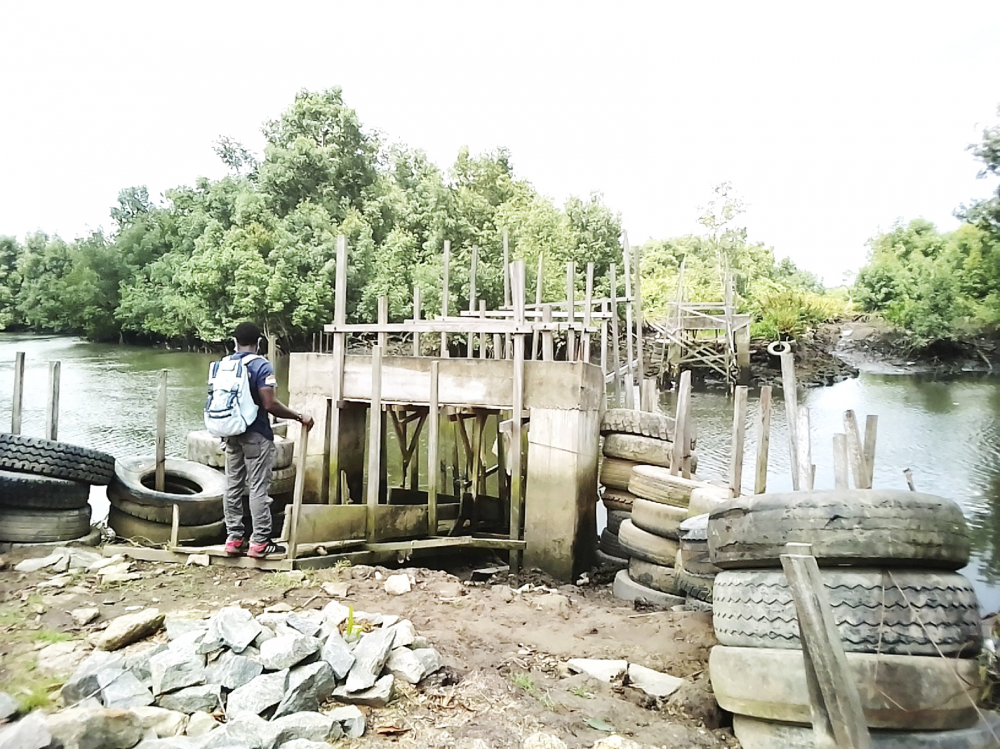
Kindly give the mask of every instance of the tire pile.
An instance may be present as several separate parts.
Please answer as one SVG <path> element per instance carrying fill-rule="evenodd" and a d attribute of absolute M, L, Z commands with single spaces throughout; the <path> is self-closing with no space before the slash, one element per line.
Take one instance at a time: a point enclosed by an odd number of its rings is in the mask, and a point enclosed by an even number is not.
<path fill-rule="evenodd" d="M 969 561 L 969 538 L 961 509 L 949 500 L 917 492 L 847 489 L 739 497 L 712 510 L 706 527 L 710 563 L 722 569 L 714 580 L 714 625 L 719 645 L 712 649 L 709 666 L 713 689 L 720 706 L 734 714 L 734 731 L 745 749 L 813 747 L 810 704 L 795 607 L 780 561 L 786 542 L 810 543 L 817 562 L 876 748 L 995 747 L 1000 725 L 995 715 L 982 722 L 975 706 L 981 680 L 976 660 L 982 641 L 977 600 L 971 584 L 956 571 Z"/>
<path fill-rule="evenodd" d="M 680 524 L 679 549 L 676 556 L 675 569 L 676 588 L 685 598 L 685 608 L 689 610 L 712 611 L 712 601 L 714 580 L 720 569 L 710 562 L 707 537 L 708 514 L 700 514 L 689 518 Z M 706 492 L 706 490 L 695 490 L 695 492 Z"/>
<path fill-rule="evenodd" d="M 115 457 L 99 451 L 62 442 L 11 434 L 0 434 L 0 543 L 59 543 L 83 538 L 91 534 L 89 497 L 90 485 L 105 485 L 113 478 Z"/>
<path fill-rule="evenodd" d="M 620 544 L 619 535 L 621 526 L 632 514 L 635 496 L 629 489 L 633 468 L 639 465 L 669 466 L 673 446 L 672 437 L 675 420 L 662 414 L 628 409 L 610 409 L 603 416 L 600 433 L 604 436 L 600 481 L 603 487 L 602 500 L 608 513 L 608 522 L 598 541 L 598 566 L 613 569 L 623 569 L 629 565 L 628 554 Z M 692 464 L 696 466 L 696 457 L 692 455 Z"/>

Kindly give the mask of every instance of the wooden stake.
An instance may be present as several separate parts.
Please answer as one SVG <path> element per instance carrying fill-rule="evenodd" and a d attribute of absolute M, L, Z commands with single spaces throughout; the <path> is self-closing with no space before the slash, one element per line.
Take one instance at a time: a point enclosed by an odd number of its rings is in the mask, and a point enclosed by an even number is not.
<path fill-rule="evenodd" d="M 375 527 L 377 507 L 379 502 L 381 469 L 382 437 L 381 371 L 382 367 L 382 346 L 374 346 L 372 350 L 372 376 L 369 421 L 369 442 L 367 500 L 367 540 L 375 541 Z"/>
<path fill-rule="evenodd" d="M 849 489 L 848 463 L 848 456 L 846 435 L 842 433 L 835 433 L 833 436 L 833 454 L 835 489 Z"/>
<path fill-rule="evenodd" d="M 539 252 L 538 269 L 536 279 L 536 287 L 535 302 L 536 308 L 541 308 L 543 296 L 544 280 L 544 257 L 542 252 Z M 541 357 L 541 339 L 536 330 L 532 335 L 531 348 L 528 358 L 533 359 Z M 512 353 L 508 344 L 507 357 L 510 358 Z"/>
<path fill-rule="evenodd" d="M 444 240 L 443 274 L 441 302 L 441 314 L 442 318 L 447 318 L 449 311 L 449 273 L 450 253 L 451 245 L 450 240 Z M 440 355 L 441 358 L 448 358 L 447 333 L 441 332 Z"/>
<path fill-rule="evenodd" d="M 414 284 L 413 299 L 413 318 L 414 322 L 418 322 L 421 318 L 421 292 L 419 287 Z M 415 330 L 413 334 L 413 356 L 418 357 L 421 355 L 420 350 L 420 333 Z"/>
<path fill-rule="evenodd" d="M 782 388 L 785 405 L 787 427 L 788 431 L 790 456 L 790 466 L 794 491 L 800 489 L 800 473 L 798 465 L 797 425 L 798 415 L 796 372 L 795 374 L 794 355 L 790 350 L 785 350 L 780 356 L 782 379 Z"/>
<path fill-rule="evenodd" d="M 511 475 L 511 498 L 509 535 L 512 540 L 522 540 L 521 527 L 523 512 L 523 496 L 521 452 L 524 374 L 524 335 L 516 334 L 513 338 L 514 350 L 511 451 L 510 459 Z M 512 288 L 515 319 L 520 326 L 524 321 L 525 268 L 523 261 L 519 260 L 513 266 Z M 516 574 L 520 571 L 521 561 L 521 551 L 513 550 L 510 555 L 510 570 Z"/>
<path fill-rule="evenodd" d="M 567 335 L 567 348 L 566 361 L 574 361 L 576 358 L 575 334 L 573 328 L 575 320 L 575 300 L 574 296 L 575 288 L 575 262 L 569 261 L 566 266 L 566 292 L 567 320 L 568 324 Z"/>
<path fill-rule="evenodd" d="M 438 461 L 440 413 L 439 404 L 439 361 L 432 361 L 430 372 L 429 414 L 428 457 L 428 536 L 436 536 L 438 527 L 437 508 L 439 467 Z"/>
<path fill-rule="evenodd" d="M 759 405 L 760 409 L 757 432 L 757 456 L 754 494 L 761 494 L 765 492 L 766 488 L 771 420 L 772 398 L 772 388 L 769 384 L 761 388 L 760 400 Z"/>
<path fill-rule="evenodd" d="M 611 306 L 611 329 L 612 363 L 614 374 L 614 386 L 615 406 L 620 408 L 622 404 L 621 391 L 621 371 L 619 343 L 618 307 L 616 265 L 613 262 L 610 266 Z"/>
<path fill-rule="evenodd" d="M 510 269 L 509 252 L 509 238 L 508 231 L 505 227 L 502 234 L 503 250 L 503 272 L 504 294 L 504 307 L 511 307 Z"/>
<path fill-rule="evenodd" d="M 863 455 L 865 467 L 865 488 L 871 489 L 873 485 L 873 478 L 878 416 L 869 414 L 866 418 L 866 425 L 864 441 Z"/>
<path fill-rule="evenodd" d="M 653 377 L 643 381 L 640 387 L 640 407 L 642 411 L 651 412 L 658 412 L 658 396 L 659 394 L 656 380 Z"/>
<path fill-rule="evenodd" d="M 867 471 L 864 460 L 857 421 L 853 410 L 847 410 L 844 414 L 844 424 L 850 464 L 854 480 L 855 487 L 859 489 L 869 488 L 866 484 Z"/>
<path fill-rule="evenodd" d="M 344 332 L 333 333 L 333 362 L 334 372 L 331 395 L 332 407 L 329 430 L 331 450 L 326 469 L 334 479 L 335 483 L 328 501 L 331 505 L 346 502 L 346 494 L 341 490 L 339 459 L 341 402 L 343 391 L 346 349 Z M 336 261 L 334 322 L 339 328 L 346 324 L 346 285 L 348 256 L 346 237 L 340 234 L 337 240 Z"/>
<path fill-rule="evenodd" d="M 631 264 L 630 253 L 626 244 L 623 251 L 624 263 L 624 271 L 626 322 L 626 357 L 627 377 L 624 384 L 625 396 L 625 407 L 631 409 L 636 407 L 634 395 L 635 375 L 634 367 L 632 334 L 633 328 L 633 311 L 631 282 Z"/>
<path fill-rule="evenodd" d="M 600 364 L 602 373 L 602 387 L 606 392 L 607 360 L 608 336 L 608 322 L 606 318 L 608 307 L 608 302 L 602 302 L 601 307 L 602 318 L 601 324 Z"/>
<path fill-rule="evenodd" d="M 332 398 L 326 398 L 324 414 L 324 439 L 320 494 L 322 503 L 333 504 L 331 493 L 331 458 L 333 450 L 332 431 L 333 414 L 336 407 Z"/>
<path fill-rule="evenodd" d="M 591 324 L 593 290 L 594 262 L 587 263 L 586 274 L 585 300 L 583 320 L 585 328 L 589 328 Z M 589 331 L 585 331 L 582 335 L 583 339 L 583 345 L 582 358 L 584 362 L 590 363 L 590 344 L 591 340 Z"/>
<path fill-rule="evenodd" d="M 175 501 L 171 506 L 171 523 L 170 544 L 170 548 L 178 548 L 179 530 L 179 506 Z"/>
<path fill-rule="evenodd" d="M 20 435 L 22 424 L 22 415 L 25 360 L 25 352 L 16 352 L 14 372 L 14 387 L 12 401 L 12 419 L 11 434 Z"/>
<path fill-rule="evenodd" d="M 908 487 L 911 492 L 916 491 L 912 472 L 910 468 L 906 468 L 904 471 L 904 475 L 906 479 Z"/>
<path fill-rule="evenodd" d="M 635 276 L 633 294 L 634 313 L 636 328 L 636 343 L 637 371 L 638 383 L 641 387 L 644 375 L 643 338 L 643 316 L 641 282 L 641 257 L 640 248 L 638 244 L 634 249 L 634 272 Z M 623 232 L 626 254 L 629 248 L 627 232 Z"/>
<path fill-rule="evenodd" d="M 291 516 L 285 521 L 290 523 L 289 532 L 289 541 L 287 557 L 290 561 L 296 559 L 298 550 L 298 526 L 304 492 L 308 451 L 308 444 L 310 429 L 303 424 L 300 429 L 296 447 L 296 470 Z"/>
<path fill-rule="evenodd" d="M 167 392 L 168 370 L 164 368 L 161 372 L 158 392 L 155 446 L 155 465 L 154 488 L 156 492 L 165 492 L 165 484 L 166 422 L 167 410 Z"/>
<path fill-rule="evenodd" d="M 487 338 L 488 333 L 481 333 L 479 343 L 479 359 L 486 359 L 488 351 Z M 486 317 L 486 300 L 479 300 L 479 316 L 485 323 Z"/>
<path fill-rule="evenodd" d="M 799 406 L 796 430 L 796 437 L 798 448 L 797 462 L 799 473 L 799 489 L 810 492 L 813 488 L 814 474 L 814 468 L 811 458 L 810 412 L 806 406 Z"/>
<path fill-rule="evenodd" d="M 475 311 L 476 307 L 477 287 L 476 289 L 477 275 L 478 253 L 478 247 L 473 245 L 471 251 L 470 280 L 469 307 L 470 312 Z M 473 351 L 475 336 L 471 332 L 468 336 L 467 349 L 467 358 L 473 358 Z"/>
<path fill-rule="evenodd" d="M 51 440 L 57 440 L 60 393 L 61 362 L 57 361 L 50 362 L 49 391 L 49 397 L 47 405 L 46 422 L 46 439 Z"/>
<path fill-rule="evenodd" d="M 388 296 L 380 296 L 377 301 L 377 321 L 380 327 L 388 324 Z M 386 350 L 388 342 L 388 332 L 381 331 L 377 334 L 378 345 L 382 348 L 383 352 Z"/>
<path fill-rule="evenodd" d="M 731 444 L 730 478 L 729 485 L 732 497 L 739 497 L 742 491 L 742 476 L 745 440 L 746 422 L 748 399 L 748 387 L 739 385 L 735 390 L 734 396 L 734 407 L 733 428 Z"/>
<path fill-rule="evenodd" d="M 691 373 L 689 369 L 681 373 L 677 396 L 673 448 L 671 458 L 670 473 L 675 476 L 682 472 L 685 459 L 689 454 L 689 445 L 685 444 L 687 432 L 687 418 L 690 406 L 691 388 Z"/>

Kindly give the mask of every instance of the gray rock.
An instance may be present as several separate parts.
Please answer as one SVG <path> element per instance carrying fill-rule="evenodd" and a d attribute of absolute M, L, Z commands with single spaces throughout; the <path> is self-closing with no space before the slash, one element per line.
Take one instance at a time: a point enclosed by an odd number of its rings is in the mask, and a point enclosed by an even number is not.
<path fill-rule="evenodd" d="M 63 560 L 68 558 L 68 550 L 60 548 L 43 557 L 25 559 L 14 566 L 14 570 L 18 572 L 34 572 L 55 565 Z"/>
<path fill-rule="evenodd" d="M 389 655 L 394 637 L 394 631 L 381 629 L 366 634 L 355 647 L 353 651 L 355 662 L 347 676 L 346 689 L 350 692 L 356 692 L 370 688 L 375 684 Z"/>
<path fill-rule="evenodd" d="M 188 717 L 180 712 L 153 706 L 133 707 L 131 711 L 139 717 L 144 732 L 152 731 L 160 738 L 182 735 L 188 724 Z"/>
<path fill-rule="evenodd" d="M 200 646 L 207 634 L 207 630 L 202 630 L 192 629 L 179 635 L 170 641 L 168 646 L 171 651 L 189 653 L 192 655 L 203 655 L 200 651 Z"/>
<path fill-rule="evenodd" d="M 425 677 L 425 670 L 423 662 L 409 648 L 398 648 L 391 651 L 390 655 L 385 664 L 385 669 L 397 678 L 412 684 L 417 684 Z"/>
<path fill-rule="evenodd" d="M 322 644 L 318 639 L 299 634 L 278 636 L 263 643 L 260 649 L 261 662 L 265 669 L 272 670 L 286 669 L 297 664 L 320 649 Z"/>
<path fill-rule="evenodd" d="M 418 635 L 414 638 L 414 642 L 410 646 L 413 650 L 427 648 L 431 647 L 431 643 L 427 638 L 423 636 Z"/>
<path fill-rule="evenodd" d="M 149 690 L 131 672 L 122 668 L 112 667 L 100 671 L 97 675 L 97 682 L 100 689 L 100 698 L 105 707 L 123 709 L 146 706 L 153 704 L 153 697 Z"/>
<path fill-rule="evenodd" d="M 66 641 L 49 644 L 37 652 L 37 661 L 39 670 L 45 674 L 64 678 L 72 673 L 87 656 L 90 651 L 80 641 Z"/>
<path fill-rule="evenodd" d="M 259 715 L 269 708 L 278 704 L 283 698 L 289 672 L 285 669 L 277 672 L 262 674 L 243 686 L 233 691 L 229 695 L 227 703 L 227 713 L 232 714 L 247 712 Z"/>
<path fill-rule="evenodd" d="M 61 691 L 63 703 L 67 706 L 71 706 L 81 700 L 99 693 L 99 688 L 96 676 L 101 670 L 111 667 L 124 667 L 125 658 L 120 654 L 97 650 L 83 660 L 64 685 Z"/>
<path fill-rule="evenodd" d="M 100 613 L 99 608 L 93 608 L 86 607 L 74 609 L 70 612 L 75 624 L 80 627 L 84 626 L 95 620 L 99 617 Z"/>
<path fill-rule="evenodd" d="M 45 723 L 54 740 L 67 749 L 130 749 L 138 743 L 143 735 L 141 719 L 135 713 L 123 710 L 100 708 L 75 708 L 49 715 Z"/>
<path fill-rule="evenodd" d="M 251 612 L 239 607 L 227 607 L 220 610 L 212 619 L 206 639 L 211 641 L 217 632 L 222 644 L 239 654 L 256 639 L 261 630 L 261 625 L 255 621 Z"/>
<path fill-rule="evenodd" d="M 172 641 L 184 634 L 194 631 L 198 631 L 203 633 L 207 631 L 208 627 L 207 623 L 201 620 L 197 620 L 184 617 L 167 615 L 164 622 L 165 627 L 168 639 Z"/>
<path fill-rule="evenodd" d="M 371 688 L 360 691 L 349 691 L 346 686 L 338 687 L 334 692 L 333 697 L 339 701 L 349 704 L 359 704 L 374 707 L 383 707 L 387 705 L 394 695 L 394 678 L 390 673 L 379 679 Z"/>
<path fill-rule="evenodd" d="M 201 711 L 196 711 L 189 716 L 186 732 L 187 736 L 201 736 L 208 733 L 219 726 L 218 722 L 211 714 Z"/>
<path fill-rule="evenodd" d="M 69 548 L 59 550 L 68 552 L 69 562 L 68 568 L 73 570 L 78 569 L 88 569 L 93 565 L 102 561 L 106 558 L 101 553 L 77 547 L 69 547 Z"/>
<path fill-rule="evenodd" d="M 149 664 L 153 694 L 158 695 L 186 687 L 202 684 L 206 682 L 206 673 L 204 665 L 204 657 L 189 651 L 169 649 L 150 657 Z"/>
<path fill-rule="evenodd" d="M 567 663 L 568 667 L 575 673 L 585 673 L 601 681 L 608 683 L 620 676 L 627 670 L 628 664 L 626 660 L 606 659 L 570 659 Z"/>
<path fill-rule="evenodd" d="M 560 739 L 552 734 L 542 733 L 536 733 L 526 737 L 523 743 L 522 749 L 567 749 L 566 744 Z"/>
<path fill-rule="evenodd" d="M 293 629 L 309 637 L 316 637 L 320 631 L 321 627 L 321 623 L 292 612 L 287 615 L 286 624 Z"/>
<path fill-rule="evenodd" d="M 244 655 L 237 655 L 229 651 L 224 651 L 216 660 L 207 667 L 206 678 L 209 683 L 218 684 L 230 690 L 236 689 L 251 681 L 262 673 L 263 665 Z"/>
<path fill-rule="evenodd" d="M 313 741 L 305 739 L 295 739 L 281 744 L 279 749 L 330 749 L 330 744 L 325 741 Z"/>
<path fill-rule="evenodd" d="M 672 694 L 681 686 L 685 684 L 685 680 L 635 664 L 629 664 L 628 669 L 628 676 L 629 684 L 655 697 L 666 697 Z"/>
<path fill-rule="evenodd" d="M 394 634 L 392 645 L 393 649 L 412 645 L 416 637 L 416 631 L 414 626 L 410 620 L 403 620 L 393 625 L 390 629 Z"/>
<path fill-rule="evenodd" d="M 343 734 L 340 725 L 327 715 L 314 711 L 297 712 L 273 719 L 270 723 L 270 727 L 273 731 L 276 745 L 283 746 L 288 742 L 296 740 L 323 741 L 332 738 L 338 738 Z"/>
<path fill-rule="evenodd" d="M 256 621 L 264 627 L 269 628 L 272 632 L 276 631 L 279 626 L 285 624 L 288 614 L 284 613 L 264 613 L 256 616 Z"/>
<path fill-rule="evenodd" d="M 268 640 L 273 639 L 276 635 L 274 631 L 268 627 L 264 626 L 261 631 L 255 639 L 251 647 L 259 648 L 262 644 Z"/>
<path fill-rule="evenodd" d="M 146 687 L 151 689 L 152 683 L 151 674 L 149 666 L 149 662 L 152 657 L 167 650 L 168 646 L 164 643 L 160 643 L 141 651 L 133 654 L 126 655 L 124 667 L 128 670 Z"/>
<path fill-rule="evenodd" d="M 110 622 L 109 626 L 97 638 L 96 645 L 97 649 L 112 651 L 144 638 L 156 632 L 162 627 L 164 615 L 155 608 L 151 608 L 131 614 L 120 616 Z"/>
<path fill-rule="evenodd" d="M 52 736 L 47 726 L 45 713 L 41 711 L 34 711 L 19 721 L 7 727 L 0 727 L 0 749 L 47 749 L 52 742 Z"/>
<path fill-rule="evenodd" d="M 337 632 L 327 638 L 320 652 L 320 657 L 332 667 L 335 678 L 339 681 L 344 680 L 356 660 L 347 644 Z"/>
<path fill-rule="evenodd" d="M 18 704 L 10 695 L 5 692 L 0 692 L 0 721 L 5 721 L 9 720 L 15 716 L 20 712 Z"/>
<path fill-rule="evenodd" d="M 337 601 L 331 601 L 322 609 L 322 614 L 325 621 L 335 628 L 348 619 L 350 612 L 349 607 Z"/>
<path fill-rule="evenodd" d="M 200 738 L 199 749 L 273 749 L 276 744 L 274 737 L 274 731 L 265 720 L 255 714 L 247 713 L 234 714 L 230 711 L 228 723 Z"/>
<path fill-rule="evenodd" d="M 345 736 L 349 738 L 359 738 L 364 734 L 366 727 L 366 719 L 364 714 L 360 709 L 353 705 L 334 708 L 326 713 L 327 716 L 339 724 Z"/>
<path fill-rule="evenodd" d="M 424 678 L 441 669 L 445 665 L 440 655 L 434 648 L 427 647 L 425 648 L 414 648 L 413 653 L 420 659 L 424 666 Z"/>
<path fill-rule="evenodd" d="M 188 687 L 166 694 L 161 694 L 156 701 L 160 707 L 189 714 L 200 711 L 210 712 L 222 706 L 222 687 L 218 684 L 207 684 Z"/>
<path fill-rule="evenodd" d="M 206 737 L 175 736 L 156 739 L 147 738 L 136 745 L 135 749 L 203 749 L 203 744 Z M 236 749 L 234 746 L 229 749 Z"/>
<path fill-rule="evenodd" d="M 318 711 L 320 705 L 330 697 L 336 685 L 332 668 L 324 660 L 291 669 L 285 689 L 285 694 L 272 717 L 277 718 L 295 713 Z"/>

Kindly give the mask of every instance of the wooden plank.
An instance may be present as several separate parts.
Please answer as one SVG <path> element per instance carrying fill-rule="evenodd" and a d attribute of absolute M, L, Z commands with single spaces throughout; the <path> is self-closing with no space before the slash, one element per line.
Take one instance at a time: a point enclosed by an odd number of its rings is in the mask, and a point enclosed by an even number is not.
<path fill-rule="evenodd" d="M 594 272 L 594 262 L 588 262 L 586 270 L 585 301 L 583 313 L 584 327 L 589 329 L 591 325 Z M 589 332 L 583 334 L 583 342 L 582 361 L 590 363 L 590 346 L 591 340 Z"/>
<path fill-rule="evenodd" d="M 61 361 L 54 361 L 50 363 L 49 380 L 49 395 L 47 403 L 45 439 L 56 441 L 58 438 L 58 425 L 60 394 L 61 366 Z"/>
<path fill-rule="evenodd" d="M 332 398 L 327 398 L 325 403 L 324 416 L 324 428 L 323 461 L 320 473 L 320 494 L 321 502 L 328 504 L 332 503 L 331 490 L 331 455 L 333 450 L 332 431 L 333 414 L 335 407 Z"/>
<path fill-rule="evenodd" d="M 427 334 L 452 333 L 464 334 L 495 333 L 525 334 L 533 332 L 530 324 L 523 323 L 519 325 L 512 321 L 487 317 L 481 321 L 476 310 L 476 318 L 454 317 L 446 319 L 436 318 L 415 323 L 411 320 L 406 320 L 401 323 L 385 324 L 374 323 L 370 324 L 362 324 L 328 325 L 324 326 L 325 332 L 353 334 L 411 334 L 417 331 Z"/>
<path fill-rule="evenodd" d="M 798 449 L 797 462 L 799 473 L 799 490 L 809 491 L 813 489 L 814 474 L 815 468 L 812 463 L 811 454 L 810 412 L 806 406 L 799 406 L 796 428 L 796 437 Z"/>
<path fill-rule="evenodd" d="M 659 392 L 655 378 L 650 378 L 643 381 L 640 387 L 640 410 L 648 412 L 656 412 L 659 410 L 658 401 Z"/>
<path fill-rule="evenodd" d="M 479 337 L 479 359 L 486 359 L 488 351 L 487 337 L 488 333 L 481 333 Z M 480 317 L 484 322 L 486 319 L 486 300 L 479 300 L 479 313 Z"/>
<path fill-rule="evenodd" d="M 696 331 L 709 330 L 722 331 L 727 330 L 726 323 L 726 317 L 722 315 L 683 315 L 679 318 L 669 319 L 668 330 L 687 330 Z M 752 321 L 752 316 L 744 314 L 733 314 L 731 317 L 734 330 L 742 329 Z"/>
<path fill-rule="evenodd" d="M 341 504 L 337 505 L 304 504 L 299 508 L 297 528 L 299 544 L 319 543 L 349 539 L 365 539 L 367 528 L 367 506 L 362 504 Z"/>
<path fill-rule="evenodd" d="M 421 290 L 415 283 L 413 293 L 413 320 L 415 324 L 420 322 L 421 318 Z M 413 347 L 413 356 L 420 356 L 420 332 L 415 330 L 412 337 Z"/>
<path fill-rule="evenodd" d="M 298 525 L 304 491 L 306 475 L 306 466 L 310 428 L 303 424 L 300 429 L 298 439 L 296 443 L 296 473 L 293 494 L 293 500 L 291 510 L 288 553 L 288 559 L 293 560 L 297 557 L 298 531 Z"/>
<path fill-rule="evenodd" d="M 746 420 L 748 403 L 748 388 L 744 386 L 736 386 L 734 394 L 733 431 L 732 430 L 729 484 L 730 492 L 733 497 L 739 497 L 742 492 L 742 477 L 745 443 Z"/>
<path fill-rule="evenodd" d="M 388 343 L 388 296 L 380 296 L 377 301 L 377 317 L 379 329 L 377 341 L 383 352 L 385 351 Z"/>
<path fill-rule="evenodd" d="M 847 448 L 846 435 L 842 433 L 835 433 L 833 436 L 833 457 L 835 489 L 849 489 L 848 463 L 848 453 Z"/>
<path fill-rule="evenodd" d="M 780 559 L 796 607 L 810 699 L 816 746 L 846 749 L 871 749 L 871 740 L 857 687 L 852 675 L 817 564 L 808 544 L 789 543 Z"/>
<path fill-rule="evenodd" d="M 680 377 L 676 406 L 675 423 L 675 435 L 687 435 L 687 419 L 691 394 L 691 370 L 685 370 Z M 671 458 L 670 473 L 675 476 L 682 472 L 685 457 L 690 451 L 689 445 L 685 444 L 685 440 L 674 438 Z"/>
<path fill-rule="evenodd" d="M 622 403 L 621 392 L 621 369 L 619 343 L 618 307 L 617 290 L 616 263 L 611 263 L 610 270 L 611 303 L 610 301 L 611 325 L 612 365 L 614 369 L 614 403 L 616 407 L 621 407 Z"/>
<path fill-rule="evenodd" d="M 865 484 L 864 488 L 871 489 L 873 485 L 874 462 L 877 436 L 877 429 L 878 415 L 868 415 L 866 418 L 866 426 L 864 440 L 863 454 L 865 469 Z"/>
<path fill-rule="evenodd" d="M 761 388 L 759 405 L 760 411 L 758 419 L 757 457 L 754 494 L 763 494 L 766 490 L 768 459 L 770 434 L 772 399 L 772 388 L 769 384 Z"/>
<path fill-rule="evenodd" d="M 503 256 L 503 273 L 504 295 L 504 305 L 508 307 L 511 305 L 511 300 L 509 254 L 509 231 L 504 227 L 502 234 Z"/>
<path fill-rule="evenodd" d="M 536 304 L 542 320 L 546 319 L 542 303 L 544 284 L 544 254 L 539 252 L 535 294 Z M 528 356 L 529 359 L 537 359 L 542 357 L 542 340 L 537 330 L 532 333 L 531 350 Z M 511 358 L 513 354 L 508 341 L 507 357 Z M 552 311 L 550 305 L 548 322 L 552 320 Z"/>
<path fill-rule="evenodd" d="M 471 251 L 470 282 L 469 307 L 470 313 L 476 309 L 476 300 L 477 292 L 476 288 L 478 255 L 478 247 L 473 245 Z M 470 332 L 467 342 L 467 358 L 473 358 L 474 336 Z"/>
<path fill-rule="evenodd" d="M 633 329 L 633 304 L 626 302 L 626 324 L 625 328 L 626 338 L 626 359 L 627 375 L 624 383 L 625 399 L 625 408 L 635 409 L 634 392 L 634 386 L 635 380 L 632 333 Z M 625 295 L 632 300 L 631 275 L 631 260 L 627 245 L 623 246 Z"/>
<path fill-rule="evenodd" d="M 510 461 L 511 477 L 511 492 L 509 533 L 511 541 L 522 541 L 521 526 L 523 515 L 522 450 L 522 416 L 524 400 L 524 336 L 516 335 L 513 340 L 514 350 L 514 361 L 512 407 L 512 422 Z M 523 261 L 518 260 L 514 265 L 512 289 L 516 321 L 521 322 L 524 318 L 525 269 Z M 512 550 L 509 561 L 511 571 L 516 574 L 520 571 L 521 555 L 518 550 Z"/>
<path fill-rule="evenodd" d="M 783 396 L 785 407 L 790 456 L 790 467 L 794 491 L 800 489 L 798 459 L 798 449 L 796 436 L 798 415 L 797 396 L 797 386 L 794 360 L 794 356 L 789 349 L 780 354 Z"/>
<path fill-rule="evenodd" d="M 154 490 L 158 492 L 165 492 L 166 431 L 167 401 L 168 369 L 161 370 L 158 392 L 155 449 Z"/>
<path fill-rule="evenodd" d="M 600 364 L 603 375 L 607 376 L 608 331 L 608 324 L 606 319 L 602 321 L 601 327 Z M 608 302 L 602 303 L 602 313 L 606 311 Z"/>
<path fill-rule="evenodd" d="M 340 469 L 341 403 L 343 396 L 346 348 L 345 333 L 334 333 L 333 338 L 333 373 L 330 397 L 333 405 L 329 427 L 331 450 L 326 469 L 334 478 L 334 489 L 328 501 L 332 504 L 345 502 L 346 496 L 341 490 Z M 343 326 L 346 320 L 346 283 L 348 258 L 346 236 L 340 235 L 337 240 L 336 259 L 334 325 Z"/>
<path fill-rule="evenodd" d="M 549 362 L 554 360 L 554 343 L 553 332 L 546 330 L 541 334 L 542 342 L 542 360 Z M 551 321 L 552 310 L 551 305 L 543 305 L 543 321 L 547 323 Z"/>
<path fill-rule="evenodd" d="M 381 417 L 382 408 L 381 397 L 382 373 L 382 346 L 376 346 L 372 348 L 371 391 L 369 422 L 369 445 L 367 499 L 367 513 L 368 523 L 366 536 L 369 541 L 373 540 L 376 526 L 375 519 L 379 499 L 381 468 L 381 448 L 382 444 Z"/>
<path fill-rule="evenodd" d="M 865 488 L 867 470 L 865 465 L 862 445 L 855 413 L 851 409 L 844 412 L 844 422 L 850 465 L 854 479 L 855 487 L 859 489 Z"/>
<path fill-rule="evenodd" d="M 174 548 L 178 546 L 179 526 L 180 528 L 179 515 L 179 506 L 175 501 L 171 507 L 172 514 L 170 540 L 169 539 L 170 547 Z"/>
<path fill-rule="evenodd" d="M 11 433 L 16 435 L 20 434 L 22 426 L 22 416 L 25 361 L 25 352 L 16 352 L 15 358 L 14 375 L 14 384 L 12 400 L 12 410 Z"/>
<path fill-rule="evenodd" d="M 566 265 L 566 301 L 567 319 L 572 324 L 575 319 L 575 305 L 574 301 L 575 283 L 575 262 L 569 260 Z M 576 345 L 574 331 L 571 329 L 567 331 L 567 344 L 566 361 L 574 361 L 576 358 Z"/>
<path fill-rule="evenodd" d="M 441 297 L 441 302 L 442 306 L 441 313 L 442 318 L 448 317 L 449 311 L 449 275 L 450 253 L 451 245 L 450 240 L 445 240 L 444 243 L 442 292 Z M 447 342 L 447 332 L 442 329 L 440 343 L 440 357 L 445 358 L 449 356 Z"/>
<path fill-rule="evenodd" d="M 517 553 L 525 548 L 525 542 L 521 540 L 494 538 L 482 538 L 471 536 L 458 536 L 456 537 L 440 537 L 405 541 L 366 543 L 363 548 L 373 551 L 389 552 L 410 551 L 424 549 L 464 547 L 490 549 L 507 549 Z"/>
<path fill-rule="evenodd" d="M 644 330 L 641 285 L 641 251 L 638 244 L 634 249 L 634 270 L 635 274 L 633 300 L 636 329 L 636 351 L 638 384 L 640 389 L 644 378 L 645 366 L 643 351 L 643 344 Z M 629 249 L 627 232 L 623 232 L 626 254 Z"/>
<path fill-rule="evenodd" d="M 434 360 L 431 364 L 431 371 L 429 397 L 429 428 L 427 457 L 428 485 L 428 498 L 427 535 L 432 536 L 437 535 L 438 521 L 437 505 L 438 493 L 438 462 L 440 411 L 438 398 L 439 388 L 439 362 Z"/>

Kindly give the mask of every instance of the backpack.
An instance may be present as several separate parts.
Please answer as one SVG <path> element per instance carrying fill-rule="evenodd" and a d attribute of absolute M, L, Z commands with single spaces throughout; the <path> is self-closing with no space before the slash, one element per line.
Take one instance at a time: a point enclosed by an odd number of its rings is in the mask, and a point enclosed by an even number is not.
<path fill-rule="evenodd" d="M 263 357 L 254 354 L 243 357 L 227 357 L 210 365 L 208 381 L 208 396 L 204 412 L 204 424 L 211 435 L 218 437 L 227 437 L 242 434 L 257 417 L 258 407 L 253 400 L 250 390 L 249 362 Z"/>

